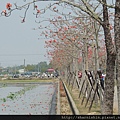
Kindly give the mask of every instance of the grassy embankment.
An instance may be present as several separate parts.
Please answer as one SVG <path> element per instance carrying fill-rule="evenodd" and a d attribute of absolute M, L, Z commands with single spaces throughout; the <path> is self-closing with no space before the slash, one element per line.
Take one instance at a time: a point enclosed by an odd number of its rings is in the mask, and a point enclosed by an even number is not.
<path fill-rule="evenodd" d="M 66 84 L 68 91 L 69 89 L 69 92 L 71 95 L 75 103 L 77 108 L 78 108 L 80 115 L 89 115 L 87 114 L 96 115 L 100 115 L 101 113 L 100 103 L 98 101 L 97 105 L 94 101 L 91 109 L 89 112 L 90 101 L 89 103 L 88 101 L 88 104 L 85 108 L 86 99 L 85 97 L 84 101 L 82 105 L 81 104 L 83 98 L 82 94 L 80 98 L 78 97 L 79 95 L 79 90 L 77 88 L 73 88 L 72 90 L 72 87 L 67 85 L 65 81 L 65 83 Z"/>
<path fill-rule="evenodd" d="M 25 83 L 38 82 L 56 82 L 56 79 L 24 79 L 20 80 L 16 79 L 13 79 L 9 80 L 0 80 L 0 83 Z"/>

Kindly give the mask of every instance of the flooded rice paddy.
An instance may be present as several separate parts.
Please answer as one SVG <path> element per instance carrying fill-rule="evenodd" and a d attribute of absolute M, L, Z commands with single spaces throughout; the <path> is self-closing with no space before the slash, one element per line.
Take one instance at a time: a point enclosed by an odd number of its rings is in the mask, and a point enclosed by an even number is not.
<path fill-rule="evenodd" d="M 55 84 L 49 83 L 41 84 L 43 83 L 37 84 L 23 84 L 19 83 L 21 84 L 0 84 L 0 115 L 35 115 L 43 115 L 56 114 L 56 88 L 57 88 Z"/>

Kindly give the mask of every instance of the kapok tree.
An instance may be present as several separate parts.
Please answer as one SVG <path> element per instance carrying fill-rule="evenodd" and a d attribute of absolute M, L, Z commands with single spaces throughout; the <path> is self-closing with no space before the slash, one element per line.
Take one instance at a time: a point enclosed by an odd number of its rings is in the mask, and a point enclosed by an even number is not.
<path fill-rule="evenodd" d="M 113 8 L 114 6 L 107 4 L 107 1 L 105 0 L 99 0 L 95 2 L 83 0 L 79 0 L 80 5 L 76 2 L 72 2 L 65 0 L 61 0 L 77 8 L 86 13 L 97 21 L 102 25 L 104 31 L 105 41 L 106 49 L 107 53 L 106 70 L 106 74 L 105 87 L 104 96 L 103 109 L 103 113 L 101 114 L 113 114 L 113 105 L 114 89 L 114 70 L 116 54 L 114 45 L 112 43 L 112 38 L 110 30 L 110 26 L 109 13 L 108 8 Z M 118 12 L 119 8 L 118 6 L 120 3 L 120 1 L 118 0 L 116 0 L 115 8 L 116 12 L 115 21 L 116 24 L 115 25 L 116 30 L 115 32 L 117 37 L 119 32 L 119 30 L 116 25 L 117 25 L 119 17 L 118 19 L 120 12 Z M 102 6 L 102 15 L 100 18 L 100 13 L 99 15 L 96 8 L 100 6 Z M 119 40 L 118 37 L 114 40 L 118 41 L 115 43 L 118 43 Z M 96 5 L 96 7 L 93 7 L 93 5 Z"/>
<path fill-rule="evenodd" d="M 81 5 L 77 4 L 79 3 L 72 2 L 65 0 L 61 0 L 77 8 L 91 16 L 93 18 L 102 25 L 104 31 L 105 41 L 106 48 L 107 54 L 107 59 L 106 72 L 105 89 L 104 100 L 103 104 L 104 102 L 103 108 L 104 106 L 103 113 L 104 114 L 113 114 L 113 104 L 114 88 L 114 77 L 113 73 L 114 75 L 115 58 L 116 54 L 115 53 L 115 48 L 113 44 L 112 45 L 112 40 L 111 31 L 110 33 L 111 28 L 109 18 L 108 11 L 108 7 L 114 7 L 112 6 L 107 4 L 106 0 L 97 1 L 96 4 L 96 8 L 94 6 L 93 8 L 92 2 L 88 2 L 84 0 L 79 0 Z M 99 5 L 100 5 L 104 8 L 102 8 L 103 13 L 102 14 L 103 18 L 99 16 L 101 15 L 99 14 L 98 16 L 98 11 L 96 14 L 96 9 Z M 118 9 L 116 8 L 116 14 L 119 14 Z M 117 1 L 116 5 L 117 5 L 120 3 Z M 117 27 L 115 30 L 119 31 L 118 30 Z M 116 17 L 118 18 L 118 16 L 114 16 Z M 118 33 L 120 32 L 116 32 L 116 34 Z M 115 26 L 117 23 L 117 21 L 116 22 Z M 116 19 L 114 20 L 119 20 L 117 19 Z M 117 39 L 116 41 L 118 41 Z"/>
<path fill-rule="evenodd" d="M 120 38 L 119 32 L 120 34 L 119 23 L 120 20 L 119 16 L 120 12 L 119 11 L 119 7 L 120 1 L 118 0 L 116 0 L 115 5 L 116 6 L 108 4 L 106 0 L 89 1 L 83 0 L 79 0 L 78 2 L 74 2 L 66 0 L 61 0 L 59 4 L 59 2 L 56 4 L 59 5 L 63 2 L 67 3 L 67 4 L 72 6 L 77 9 L 81 10 L 81 12 L 87 13 L 89 16 L 93 18 L 102 25 L 104 31 L 105 41 L 106 48 L 107 54 L 106 69 L 106 73 L 105 88 L 104 97 L 103 114 L 113 114 L 113 105 L 114 87 L 114 70 L 115 62 L 116 50 L 117 52 L 117 71 L 118 77 L 117 75 L 118 83 L 120 82 L 119 75 L 120 70 L 119 59 L 119 47 L 120 42 L 119 38 Z M 115 39 L 115 45 L 113 45 L 112 40 L 111 32 L 110 31 L 111 27 L 110 26 L 109 13 L 108 8 L 115 8 L 115 19 L 114 23 Z M 26 4 L 27 8 L 26 7 L 26 11 L 31 3 L 40 2 L 37 0 L 32 1 L 34 2 L 28 3 Z M 2 15 L 4 14 L 5 16 L 9 15 L 5 10 L 4 12 L 3 10 Z M 11 5 L 10 5 L 8 10 L 10 10 L 9 14 L 10 13 L 12 12 Z M 22 8 L 17 6 L 16 7 L 15 9 Z M 101 10 L 101 13 L 99 13 L 97 12 Z M 118 86 L 118 91 L 120 88 L 120 86 Z M 56 10 L 55 10 L 56 12 L 58 11 Z M 119 94 L 118 98 L 120 96 Z M 51 5 L 50 6 L 51 8 Z"/>
<path fill-rule="evenodd" d="M 52 22 L 55 28 L 55 31 L 54 31 L 49 28 L 49 32 L 47 31 L 44 32 L 44 35 L 48 37 L 48 36 L 55 39 L 60 42 L 61 47 L 59 47 L 60 48 L 65 49 L 65 51 L 69 51 L 67 53 L 76 61 L 76 59 L 82 58 L 81 61 L 81 63 L 83 58 L 82 55 L 82 51 L 85 53 L 87 58 L 86 59 L 82 64 L 86 64 L 86 61 L 93 60 L 91 61 L 94 62 L 95 62 L 95 60 L 89 59 L 87 59 L 88 57 L 91 58 L 92 54 L 93 55 L 95 54 L 90 52 L 92 51 L 86 51 L 86 54 L 83 50 L 84 50 L 83 48 L 85 40 L 84 43 L 82 39 L 83 37 L 84 39 L 87 35 L 89 39 L 88 38 L 86 42 L 87 42 L 87 48 L 89 45 L 90 50 L 93 44 L 93 42 L 94 36 L 97 34 L 94 34 L 94 31 L 89 31 L 94 28 L 93 24 L 91 24 L 92 20 L 91 19 L 89 20 L 88 18 L 87 22 L 82 19 L 84 18 L 78 17 L 71 20 L 73 21 L 68 20 L 63 20 L 61 16 L 59 16 L 55 18 L 57 19 L 51 20 L 50 19 L 51 24 Z M 76 64 L 76 62 L 72 63 L 71 65 L 73 66 L 73 65 L 78 67 L 78 64 L 77 66 L 78 61 L 78 59 Z M 78 68 L 76 68 L 74 69 L 71 70 L 78 71 Z M 86 68 L 84 66 L 83 69 L 83 74 Z M 87 31 L 87 34 L 84 33 L 84 31 Z M 49 40 L 50 44 L 52 41 L 53 40 Z M 79 55 L 75 53 L 79 52 Z M 75 46 L 71 48 L 70 47 L 70 46 Z M 66 47 L 63 47 L 61 46 L 65 46 Z M 76 48 L 77 51 L 75 51 Z M 63 22 L 65 21 L 65 23 Z M 51 45 L 53 45 L 52 43 Z M 56 45 L 55 43 L 54 45 Z M 68 48 L 69 46 L 69 50 Z M 74 51 L 73 49 L 74 48 Z M 94 53 L 94 50 L 93 51 Z M 88 69 L 88 66 L 87 67 Z M 77 75 L 77 72 L 76 73 Z"/>

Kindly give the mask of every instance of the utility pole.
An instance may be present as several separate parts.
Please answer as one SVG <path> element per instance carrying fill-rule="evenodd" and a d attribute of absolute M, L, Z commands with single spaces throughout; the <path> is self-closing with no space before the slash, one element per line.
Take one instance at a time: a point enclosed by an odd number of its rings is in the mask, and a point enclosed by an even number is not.
<path fill-rule="evenodd" d="M 25 58 L 24 60 L 24 74 L 25 72 Z"/>
<path fill-rule="evenodd" d="M 0 75 L 2 73 L 2 69 L 1 64 L 0 62 Z"/>
<path fill-rule="evenodd" d="M 38 64 L 38 74 L 39 72 L 39 62 Z"/>
<path fill-rule="evenodd" d="M 15 76 L 16 74 L 16 64 L 15 66 Z"/>

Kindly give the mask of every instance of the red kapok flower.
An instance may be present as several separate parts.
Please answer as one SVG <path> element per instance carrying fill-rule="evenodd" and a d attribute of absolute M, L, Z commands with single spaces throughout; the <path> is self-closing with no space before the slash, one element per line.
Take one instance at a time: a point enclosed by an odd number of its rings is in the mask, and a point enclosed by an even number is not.
<path fill-rule="evenodd" d="M 22 19 L 21 23 L 24 23 L 25 22 L 25 18 L 23 19 Z"/>
<path fill-rule="evenodd" d="M 6 13 L 6 10 L 4 10 L 1 12 Z"/>
<path fill-rule="evenodd" d="M 54 5 L 53 10 L 56 9 L 56 5 L 55 7 Z"/>
<path fill-rule="evenodd" d="M 111 25 L 109 27 L 111 31 L 113 28 L 113 26 Z"/>
<path fill-rule="evenodd" d="M 2 13 L 6 16 L 7 13 L 6 10 L 3 10 Z"/>
<path fill-rule="evenodd" d="M 12 4 L 8 3 L 7 2 L 6 7 L 9 11 L 10 10 L 12 6 Z"/>
<path fill-rule="evenodd" d="M 36 4 L 34 7 L 37 8 Z"/>
<path fill-rule="evenodd" d="M 59 16 L 58 15 L 58 19 L 61 19 L 63 17 Z"/>
<path fill-rule="evenodd" d="M 40 10 L 37 10 L 37 13 L 40 13 Z"/>
<path fill-rule="evenodd" d="M 56 40 L 53 40 L 53 42 L 56 42 Z"/>

